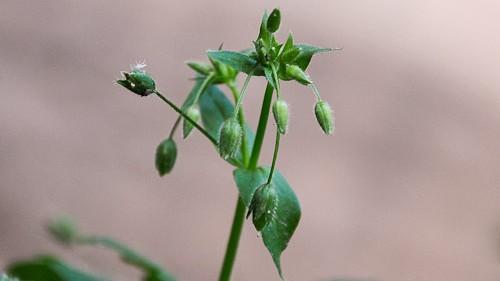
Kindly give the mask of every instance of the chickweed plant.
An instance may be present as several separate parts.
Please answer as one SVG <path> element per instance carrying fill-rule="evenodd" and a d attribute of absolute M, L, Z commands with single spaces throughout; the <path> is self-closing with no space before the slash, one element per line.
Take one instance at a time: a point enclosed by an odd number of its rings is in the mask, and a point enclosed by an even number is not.
<path fill-rule="evenodd" d="M 194 71 L 193 87 L 180 107 L 171 101 L 170 97 L 161 93 L 153 78 L 145 69 L 145 64 L 135 64 L 129 72 L 122 72 L 122 79 L 115 81 L 129 91 L 142 97 L 155 96 L 179 114 L 166 138 L 156 147 L 155 166 L 160 176 L 165 176 L 173 171 L 178 153 L 175 139 L 178 129 L 182 126 L 182 138 L 186 139 L 197 130 L 210 142 L 223 160 L 234 166 L 233 177 L 239 192 L 229 237 L 218 280 L 226 281 L 230 279 L 245 218 L 251 217 L 254 226 L 271 256 L 280 278 L 285 280 L 281 265 L 280 257 L 294 234 L 301 216 L 300 204 L 294 192 L 282 174 L 276 169 L 281 139 L 289 130 L 289 108 L 280 86 L 282 81 L 294 81 L 309 87 L 315 100 L 314 113 L 320 128 L 327 136 L 334 133 L 333 109 L 322 98 L 307 69 L 314 54 L 338 49 L 322 48 L 306 44 L 296 44 L 290 33 L 284 42 L 279 42 L 275 35 L 281 24 L 281 11 L 275 8 L 270 14 L 264 13 L 258 35 L 251 46 L 241 51 L 218 50 L 207 50 L 208 62 L 188 61 L 187 65 Z M 144 281 L 172 281 L 176 279 L 160 266 L 111 238 L 81 234 L 70 220 L 60 219 L 49 224 L 48 230 L 56 240 L 65 245 L 100 245 L 116 252 L 127 263 L 144 271 Z M 42 274 L 58 277 L 51 280 L 81 280 L 105 280 L 77 270 L 53 257 L 45 256 L 11 265 L 9 273 L 23 280 L 48 280 L 35 277 Z M 244 102 L 251 79 L 259 77 L 266 79 L 267 85 L 263 94 L 259 120 L 255 133 L 246 122 Z M 273 157 L 269 167 L 259 161 L 268 122 L 271 111 L 276 127 Z M 238 87 L 237 79 L 240 73 L 246 77 L 242 86 Z M 233 101 L 223 92 L 224 87 L 228 89 Z M 37 274 L 32 274 L 33 268 L 38 270 Z"/>

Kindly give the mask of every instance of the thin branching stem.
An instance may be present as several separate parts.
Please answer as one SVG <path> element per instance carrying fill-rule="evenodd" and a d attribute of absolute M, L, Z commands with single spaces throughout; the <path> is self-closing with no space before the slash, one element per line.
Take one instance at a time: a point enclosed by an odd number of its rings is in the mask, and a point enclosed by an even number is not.
<path fill-rule="evenodd" d="M 213 137 L 203 128 L 199 125 L 182 111 L 179 107 L 169 100 L 159 92 L 155 91 L 154 93 L 162 100 L 175 110 L 178 113 L 189 122 L 196 128 L 204 135 L 215 145 L 217 146 L 218 144 L 217 140 Z"/>

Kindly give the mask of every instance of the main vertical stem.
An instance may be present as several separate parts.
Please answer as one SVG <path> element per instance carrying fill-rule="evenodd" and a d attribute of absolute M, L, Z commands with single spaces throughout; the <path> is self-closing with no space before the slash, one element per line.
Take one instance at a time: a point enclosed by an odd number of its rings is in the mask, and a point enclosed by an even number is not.
<path fill-rule="evenodd" d="M 259 121 L 256 135 L 248 168 L 251 169 L 256 169 L 257 167 L 261 149 L 264 138 L 271 106 L 273 90 L 273 87 L 268 83 L 265 91 L 265 95 L 263 101 Z"/>
<path fill-rule="evenodd" d="M 245 205 L 240 196 L 238 196 L 237 204 L 233 219 L 230 235 L 227 245 L 223 263 L 218 281 L 229 281 L 232 271 L 237 251 L 245 216 Z M 248 166 L 245 168 L 252 169 L 257 168 L 258 161 L 265 134 L 272 98 L 273 88 L 268 82 L 263 101 L 257 130 L 250 160 Z"/>

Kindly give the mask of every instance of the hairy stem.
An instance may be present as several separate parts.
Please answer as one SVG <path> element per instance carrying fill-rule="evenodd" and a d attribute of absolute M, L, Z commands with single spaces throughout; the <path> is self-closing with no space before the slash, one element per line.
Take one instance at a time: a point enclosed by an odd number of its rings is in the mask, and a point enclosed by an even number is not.
<path fill-rule="evenodd" d="M 238 195 L 238 200 L 234 216 L 230 234 L 221 270 L 218 281 L 229 281 L 234 264 L 245 216 L 245 206 L 241 198 Z M 269 83 L 266 88 L 265 94 L 259 119 L 259 123 L 256 134 L 251 156 L 250 157 L 250 161 L 246 168 L 255 169 L 257 165 L 261 148 L 265 134 L 272 98 L 273 88 Z"/>
<path fill-rule="evenodd" d="M 217 146 L 218 144 L 217 140 L 213 137 L 204 129 L 188 116 L 178 107 L 172 102 L 165 97 L 160 93 L 157 91 L 155 91 L 155 94 L 166 103 L 171 107 L 184 118 L 188 121 L 204 135 L 215 145 Z"/>

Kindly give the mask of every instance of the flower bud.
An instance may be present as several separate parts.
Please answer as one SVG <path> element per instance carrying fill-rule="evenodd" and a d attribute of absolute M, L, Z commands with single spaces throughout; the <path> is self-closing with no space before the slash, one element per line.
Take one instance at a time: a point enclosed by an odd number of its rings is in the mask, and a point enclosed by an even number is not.
<path fill-rule="evenodd" d="M 334 124 L 333 113 L 331 108 L 327 102 L 321 100 L 316 103 L 315 108 L 315 115 L 318 122 L 322 129 L 326 134 L 330 135 L 333 133 L 334 129 Z"/>
<path fill-rule="evenodd" d="M 266 26 L 269 32 L 274 33 L 279 29 L 280 25 L 281 18 L 281 14 L 279 9 L 275 8 L 271 13 L 268 18 L 267 21 Z"/>
<path fill-rule="evenodd" d="M 169 138 L 160 143 L 156 150 L 155 165 L 158 172 L 160 176 L 164 176 L 166 174 L 170 173 L 174 166 L 176 161 L 177 153 L 177 148 L 175 143 L 173 139 Z"/>
<path fill-rule="evenodd" d="M 146 96 L 154 92 L 156 88 L 155 82 L 150 75 L 146 73 L 143 69 L 146 66 L 143 64 L 138 64 L 134 66 L 131 72 L 122 72 L 122 76 L 126 79 L 117 80 L 116 82 L 131 91 L 141 96 Z"/>
<path fill-rule="evenodd" d="M 230 118 L 224 122 L 220 130 L 219 139 L 219 153 L 223 159 L 228 159 L 234 156 L 238 150 L 241 143 L 243 134 L 242 129 L 240 125 L 236 119 Z"/>
<path fill-rule="evenodd" d="M 64 244 L 69 244 L 74 241 L 78 234 L 77 228 L 72 220 L 66 217 L 62 217 L 48 223 L 47 229 L 50 234 L 58 241 Z"/>
<path fill-rule="evenodd" d="M 195 61 L 187 61 L 186 64 L 192 69 L 198 73 L 204 75 L 206 75 L 211 74 L 209 73 L 213 71 L 213 69 L 212 65 L 207 63 Z"/>
<path fill-rule="evenodd" d="M 286 68 L 286 75 L 304 85 L 308 85 L 312 83 L 312 82 L 309 77 L 299 66 L 295 65 L 288 65 L 287 63 Z"/>
<path fill-rule="evenodd" d="M 251 213 L 252 215 L 252 219 L 257 231 L 261 231 L 272 219 L 276 211 L 278 200 L 278 196 L 276 191 L 273 185 L 266 183 L 257 188 L 253 194 L 249 208 L 246 217 L 248 218 Z"/>
<path fill-rule="evenodd" d="M 280 99 L 279 99 L 274 103 L 273 108 L 273 115 L 279 132 L 283 135 L 287 132 L 288 126 L 288 118 L 289 116 L 288 105 L 284 100 Z"/>
<path fill-rule="evenodd" d="M 187 108 L 186 115 L 191 118 L 194 122 L 198 122 L 201 116 L 200 112 L 197 106 L 193 105 Z M 185 140 L 190 134 L 191 133 L 194 126 L 191 122 L 185 119 L 183 119 L 183 136 Z"/>

